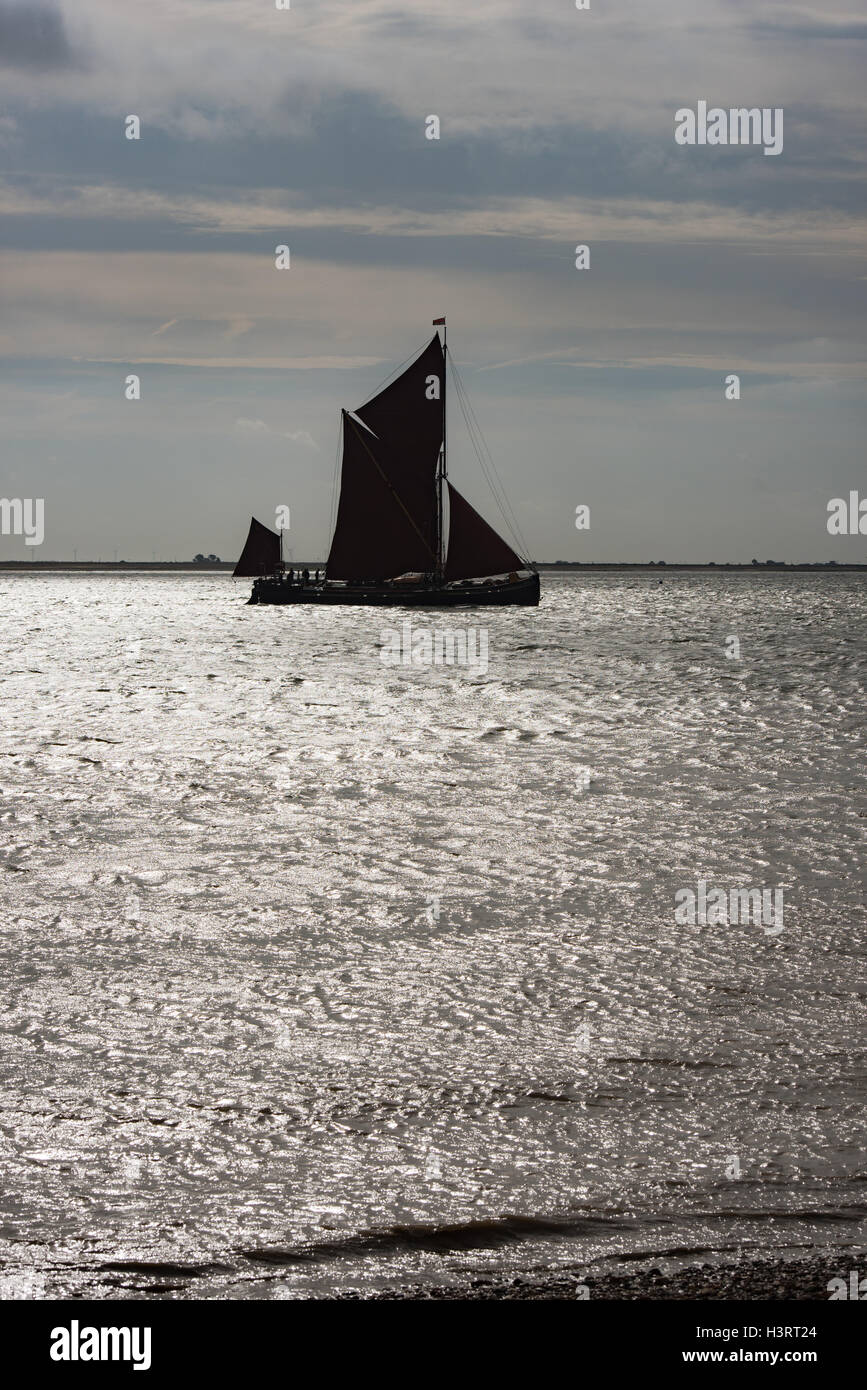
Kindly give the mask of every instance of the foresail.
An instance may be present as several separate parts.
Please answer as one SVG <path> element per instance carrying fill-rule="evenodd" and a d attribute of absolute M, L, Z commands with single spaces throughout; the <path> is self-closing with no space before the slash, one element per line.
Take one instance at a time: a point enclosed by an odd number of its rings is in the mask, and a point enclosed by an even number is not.
<path fill-rule="evenodd" d="M 524 563 L 516 553 L 493 529 L 448 481 L 449 505 L 449 537 L 445 576 L 446 580 L 483 577 L 516 571 L 525 567 Z"/>
<path fill-rule="evenodd" d="M 240 557 L 233 571 L 233 577 L 256 577 L 272 573 L 277 569 L 280 559 L 280 538 L 278 533 L 272 531 L 252 517 L 247 539 Z"/>

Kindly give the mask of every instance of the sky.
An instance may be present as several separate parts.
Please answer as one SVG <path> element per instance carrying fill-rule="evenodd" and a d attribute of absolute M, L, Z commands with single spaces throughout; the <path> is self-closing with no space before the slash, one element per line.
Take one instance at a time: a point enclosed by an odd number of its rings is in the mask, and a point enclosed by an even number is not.
<path fill-rule="evenodd" d="M 294 557 L 323 558 L 329 542 L 341 407 L 353 409 L 432 336 L 431 319 L 447 315 L 450 350 L 533 558 L 596 561 L 867 561 L 867 536 L 827 533 L 829 499 L 867 493 L 865 460 L 865 119 L 866 6 L 746 0 L 591 0 L 587 11 L 566 0 L 447 0 L 399 5 L 382 0 L 227 0 L 0 0 L 0 493 L 45 501 L 45 542 L 0 534 L 0 559 L 188 559 L 198 551 L 236 558 L 252 513 L 273 526 L 276 506 L 289 506 Z M 677 144 L 676 111 L 708 106 L 783 109 L 784 147 Z M 497 525 L 500 519 L 452 394 L 449 403 L 449 470 L 454 482 Z M 140 377 L 141 400 L 125 399 L 128 375 Z M 290 268 L 276 269 L 276 246 L 290 246 Z M 127 116 L 140 118 L 140 140 L 126 139 Z M 576 245 L 589 246 L 589 268 L 576 269 Z M 725 399 L 730 374 L 740 377 L 740 399 Z M 576 507 L 589 507 L 589 529 L 575 529 Z M 439 116 L 439 140 L 426 138 L 430 115 Z"/>

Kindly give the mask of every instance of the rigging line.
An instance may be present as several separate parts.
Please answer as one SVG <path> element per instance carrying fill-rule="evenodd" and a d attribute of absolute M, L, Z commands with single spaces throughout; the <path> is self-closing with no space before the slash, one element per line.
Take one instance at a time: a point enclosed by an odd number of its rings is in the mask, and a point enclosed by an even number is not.
<path fill-rule="evenodd" d="M 507 500 L 498 478 L 494 479 L 489 478 L 488 467 L 484 454 L 488 455 L 491 468 L 493 468 L 493 460 L 474 412 L 462 380 L 453 368 L 455 383 L 470 437 L 485 477 L 494 492 L 498 505 L 505 505 Z"/>
<path fill-rule="evenodd" d="M 330 521 L 330 530 L 333 537 L 335 527 L 339 492 L 339 483 L 341 452 L 341 445 L 343 429 L 343 417 L 341 413 L 339 424 L 332 487 Z"/>
<path fill-rule="evenodd" d="M 482 451 L 479 456 L 483 473 L 503 519 L 508 532 L 513 539 L 516 547 L 522 556 L 529 557 L 530 552 L 527 543 L 503 485 L 497 474 L 492 459 L 488 468 Z M 485 437 L 481 436 L 482 449 L 486 448 Z"/>
<path fill-rule="evenodd" d="M 490 471 L 490 477 L 484 465 L 484 458 L 480 458 L 484 474 L 507 523 L 507 527 L 512 533 L 518 544 L 518 548 L 524 556 L 529 558 L 529 550 L 516 515 L 512 507 L 504 485 L 499 476 L 493 456 L 488 446 L 465 387 L 461 382 L 461 387 L 468 411 L 474 425 L 483 450 L 487 455 Z"/>
<path fill-rule="evenodd" d="M 349 414 L 344 411 L 343 413 L 350 422 L 360 442 L 376 468 L 381 477 L 406 516 L 425 548 L 436 564 L 436 557 L 433 550 L 425 538 L 400 496 L 362 436 L 359 427 Z"/>
<path fill-rule="evenodd" d="M 388 374 L 365 398 L 364 402 L 356 409 L 355 414 L 375 396 L 395 377 L 410 363 L 422 353 L 429 344 L 425 343 L 418 349 L 413 352 L 401 363 Z"/>
<path fill-rule="evenodd" d="M 459 402 L 475 453 L 504 523 L 522 557 L 529 559 L 529 550 L 498 473 L 491 453 L 471 405 L 465 388 L 452 360 L 452 371 Z M 485 460 L 486 453 L 488 457 L 488 464 Z"/>
<path fill-rule="evenodd" d="M 500 508 L 501 512 L 505 511 L 508 515 L 504 517 L 515 538 L 523 549 L 525 555 L 529 555 L 519 523 L 509 500 L 508 495 L 497 471 L 493 456 L 488 446 L 465 387 L 461 379 L 460 387 L 468 412 L 483 450 L 487 457 L 492 477 L 488 473 L 483 456 L 479 458 L 482 470 Z"/>

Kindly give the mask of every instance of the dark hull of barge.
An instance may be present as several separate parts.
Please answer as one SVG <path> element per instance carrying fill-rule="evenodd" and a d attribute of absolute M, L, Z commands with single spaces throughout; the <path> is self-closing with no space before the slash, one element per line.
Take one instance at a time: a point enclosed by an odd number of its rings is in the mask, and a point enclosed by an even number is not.
<path fill-rule="evenodd" d="M 422 584 L 418 585 L 378 584 L 357 584 L 293 583 L 277 578 L 263 577 L 255 581 L 249 604 L 312 604 L 384 607 L 454 608 L 520 605 L 538 606 L 540 593 L 539 576 L 535 573 L 528 577 L 510 581 L 453 585 Z"/>

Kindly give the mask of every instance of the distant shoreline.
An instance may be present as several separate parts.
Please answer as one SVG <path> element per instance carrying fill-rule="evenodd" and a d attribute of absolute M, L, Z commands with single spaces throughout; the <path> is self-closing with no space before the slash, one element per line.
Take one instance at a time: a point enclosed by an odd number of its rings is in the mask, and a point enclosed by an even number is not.
<path fill-rule="evenodd" d="M 538 562 L 536 568 L 541 572 L 584 573 L 605 572 L 649 573 L 695 571 L 752 572 L 821 572 L 826 573 L 867 571 L 867 563 L 843 562 L 817 562 L 791 563 L 770 561 L 701 563 L 660 561 L 656 562 Z M 13 572 L 151 572 L 232 572 L 236 560 L 200 563 L 179 561 L 86 561 L 46 560 L 0 560 L 0 571 Z M 294 562 L 293 569 L 324 569 L 324 561 Z"/>
<path fill-rule="evenodd" d="M 554 572 L 622 571 L 627 572 L 636 571 L 654 573 L 661 570 L 680 571 L 698 571 L 713 570 L 759 572 L 776 572 L 780 571 L 801 572 L 867 571 L 867 563 L 845 562 L 810 562 L 794 563 L 769 561 L 749 562 L 659 562 L 538 562 L 537 567 L 538 571 Z"/>

